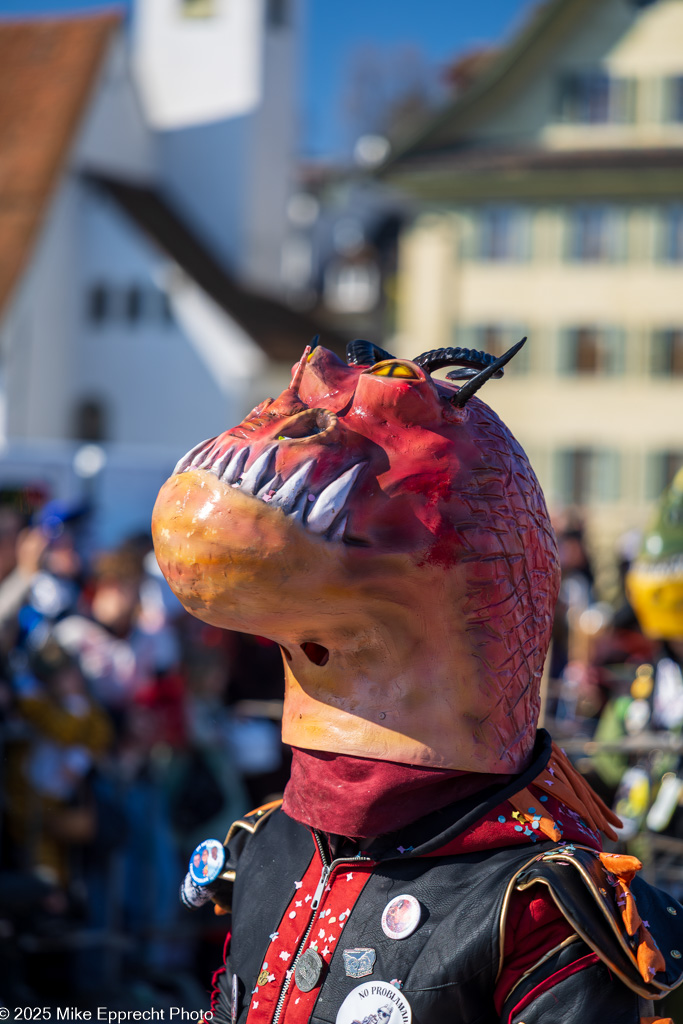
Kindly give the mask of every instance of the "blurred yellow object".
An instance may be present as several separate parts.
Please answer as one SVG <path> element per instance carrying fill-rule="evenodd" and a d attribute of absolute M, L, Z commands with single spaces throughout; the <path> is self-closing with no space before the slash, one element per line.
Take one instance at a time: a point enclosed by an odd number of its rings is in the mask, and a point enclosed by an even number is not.
<path fill-rule="evenodd" d="M 655 571 L 651 565 L 642 570 L 637 564 L 630 571 L 627 578 L 627 590 L 629 599 L 644 633 L 654 639 L 683 639 L 683 568 L 680 573 L 674 574 L 663 565 L 660 573 Z"/>
<path fill-rule="evenodd" d="M 631 686 L 631 696 L 637 700 L 647 700 L 650 696 L 654 686 L 653 669 L 652 665 L 646 664 L 641 664 L 636 671 L 636 676 Z"/>
<path fill-rule="evenodd" d="M 679 470 L 668 489 L 663 494 L 653 521 L 644 538 L 642 550 L 626 576 L 627 595 L 644 633 L 654 639 L 683 639 L 683 470 Z"/>

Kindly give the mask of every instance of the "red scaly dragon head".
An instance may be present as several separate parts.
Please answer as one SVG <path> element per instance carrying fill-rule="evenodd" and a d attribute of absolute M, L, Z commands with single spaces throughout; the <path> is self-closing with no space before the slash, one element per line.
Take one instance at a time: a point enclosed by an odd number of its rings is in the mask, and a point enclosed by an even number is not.
<path fill-rule="evenodd" d="M 549 639 L 559 577 L 555 545 L 542 493 L 525 455 L 502 421 L 472 393 L 507 360 L 461 349 L 437 350 L 411 361 L 395 359 L 367 342 L 349 345 L 349 366 L 322 347 L 304 353 L 288 390 L 259 404 L 242 423 L 190 451 L 161 490 L 154 510 L 153 529 L 157 559 L 170 585 L 188 611 L 214 625 L 269 636 L 282 647 L 286 679 L 283 739 L 294 746 L 420 765 L 503 773 L 520 770 L 532 749 L 539 707 L 539 686 Z M 429 376 L 432 369 L 456 363 L 466 366 L 451 375 L 472 378 L 459 388 Z"/>

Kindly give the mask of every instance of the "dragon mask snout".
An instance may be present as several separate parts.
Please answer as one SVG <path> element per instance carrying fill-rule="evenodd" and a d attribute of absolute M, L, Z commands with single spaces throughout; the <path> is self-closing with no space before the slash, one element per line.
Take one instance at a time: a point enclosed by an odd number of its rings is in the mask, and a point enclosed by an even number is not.
<path fill-rule="evenodd" d="M 439 350 L 411 362 L 356 342 L 352 358 L 369 360 L 347 366 L 322 347 L 306 353 L 294 370 L 292 385 L 275 400 L 264 400 L 240 425 L 195 447 L 181 460 L 160 494 L 152 521 L 157 557 L 171 585 L 189 611 L 216 624 L 270 636 L 287 649 L 284 739 L 299 746 L 444 767 L 507 772 L 521 764 L 533 745 L 540 679 L 549 637 L 558 576 L 554 542 L 541 492 L 524 454 L 494 412 L 469 394 L 459 406 L 455 399 L 472 385 L 502 370 L 500 361 L 470 350 Z M 461 388 L 431 379 L 430 368 L 445 361 L 470 377 Z"/>

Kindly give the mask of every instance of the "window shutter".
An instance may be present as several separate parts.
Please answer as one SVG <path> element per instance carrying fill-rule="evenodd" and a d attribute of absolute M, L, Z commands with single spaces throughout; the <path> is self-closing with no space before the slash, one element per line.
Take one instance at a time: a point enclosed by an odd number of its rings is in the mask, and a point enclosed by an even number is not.
<path fill-rule="evenodd" d="M 670 364 L 669 355 L 669 336 L 670 332 L 660 329 L 653 332 L 651 340 L 650 365 L 650 371 L 653 376 L 667 376 Z"/>
<path fill-rule="evenodd" d="M 606 375 L 613 376 L 623 375 L 625 367 L 625 330 L 619 326 L 605 329 L 603 340 L 605 346 L 604 363 L 604 371 Z"/>
<path fill-rule="evenodd" d="M 471 260 L 476 258 L 478 254 L 477 249 L 477 234 L 478 220 L 476 216 L 471 210 L 464 211 L 458 219 L 459 257 L 464 260 Z"/>
<path fill-rule="evenodd" d="M 576 330 L 573 328 L 563 328 L 558 332 L 557 345 L 557 368 L 559 373 L 563 375 L 573 374 L 576 372 L 577 350 L 577 341 Z"/>
<path fill-rule="evenodd" d="M 625 207 L 613 207 L 608 212 L 605 228 L 608 233 L 606 250 L 609 261 L 614 262 L 624 262 L 628 257 L 628 212 Z"/>
<path fill-rule="evenodd" d="M 620 455 L 617 451 L 610 449 L 602 449 L 595 452 L 592 464 L 591 497 L 600 502 L 616 501 L 620 497 L 621 475 L 621 460 Z"/>
<path fill-rule="evenodd" d="M 570 504 L 572 501 L 571 471 L 572 457 L 572 452 L 565 449 L 560 449 L 555 452 L 553 458 L 553 488 L 556 501 L 563 504 Z"/>
<path fill-rule="evenodd" d="M 460 346 L 466 348 L 477 348 L 477 328 L 471 325 L 466 325 L 457 323 L 453 326 L 452 333 L 452 343 L 454 347 Z"/>
<path fill-rule="evenodd" d="M 515 259 L 526 262 L 530 260 L 532 256 L 532 241 L 533 211 L 527 207 L 521 207 L 516 210 L 516 215 L 514 219 L 514 229 L 515 233 L 513 254 Z"/>
<path fill-rule="evenodd" d="M 524 374 L 529 371 L 530 359 L 530 339 L 514 357 L 505 369 L 506 375 L 510 370 L 510 376 Z M 511 324 L 506 326 L 503 333 L 506 351 L 518 342 L 524 337 L 530 335 L 530 331 L 526 326 L 518 324 Z"/>

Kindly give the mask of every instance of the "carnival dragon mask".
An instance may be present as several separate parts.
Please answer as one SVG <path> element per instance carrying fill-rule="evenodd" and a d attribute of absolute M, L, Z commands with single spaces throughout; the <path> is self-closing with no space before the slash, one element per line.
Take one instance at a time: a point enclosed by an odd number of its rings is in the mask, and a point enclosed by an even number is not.
<path fill-rule="evenodd" d="M 298 747 L 427 766 L 502 773 L 521 770 L 533 745 L 539 706 L 539 689 L 559 579 L 554 539 L 540 487 L 522 449 L 491 409 L 472 395 L 490 376 L 499 376 L 517 346 L 500 359 L 465 349 L 436 350 L 410 360 L 397 359 L 365 341 L 350 344 L 346 364 L 324 348 L 307 349 L 294 371 L 291 385 L 276 399 L 265 399 L 237 426 L 197 446 L 182 459 L 160 492 L 152 518 L 156 555 L 167 580 L 187 610 L 213 625 L 264 635 L 280 644 L 286 672 L 283 741 Z M 448 375 L 465 382 L 459 387 L 430 375 L 445 364 L 459 367 Z"/>

